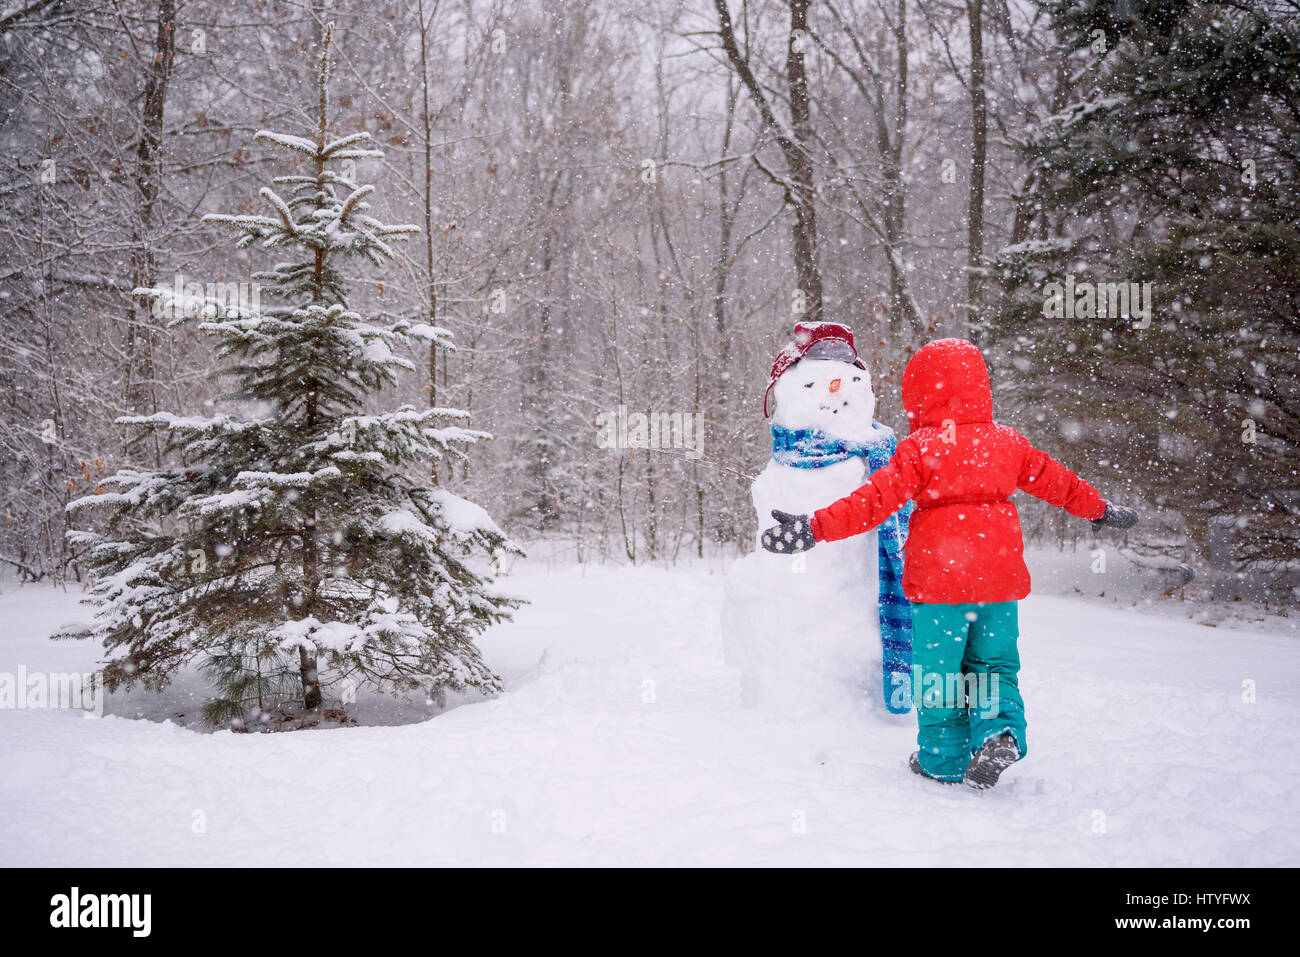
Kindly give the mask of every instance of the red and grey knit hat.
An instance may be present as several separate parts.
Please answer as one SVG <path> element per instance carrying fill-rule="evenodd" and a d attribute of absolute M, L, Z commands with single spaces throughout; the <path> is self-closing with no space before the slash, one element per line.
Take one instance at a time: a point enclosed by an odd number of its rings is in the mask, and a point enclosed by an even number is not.
<path fill-rule="evenodd" d="M 770 394 L 778 378 L 802 358 L 827 359 L 852 363 L 865 370 L 866 366 L 858 356 L 852 331 L 845 325 L 832 322 L 800 322 L 795 324 L 793 339 L 778 355 L 773 365 L 764 399 L 764 416 L 770 416 L 769 405 Z"/>

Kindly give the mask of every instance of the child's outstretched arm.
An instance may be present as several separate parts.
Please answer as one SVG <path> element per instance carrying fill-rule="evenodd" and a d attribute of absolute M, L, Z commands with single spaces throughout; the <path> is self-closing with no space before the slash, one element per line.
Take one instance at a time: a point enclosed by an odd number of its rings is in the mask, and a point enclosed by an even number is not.
<path fill-rule="evenodd" d="M 1080 477 L 1020 436 L 1024 444 L 1025 456 L 1017 484 L 1018 488 L 1055 506 L 1063 508 L 1075 516 L 1092 521 L 1094 527 L 1110 525 L 1120 528 L 1128 528 L 1136 524 L 1138 516 L 1135 510 L 1107 503 L 1096 489 Z"/>
<path fill-rule="evenodd" d="M 882 523 L 918 493 L 924 481 L 919 450 L 915 442 L 905 438 L 887 464 L 875 472 L 865 484 L 847 496 L 816 512 L 812 516 L 791 514 L 774 510 L 772 514 L 779 524 L 764 531 L 760 541 L 766 550 L 780 553 L 805 551 L 818 542 L 834 541 L 871 530 Z"/>

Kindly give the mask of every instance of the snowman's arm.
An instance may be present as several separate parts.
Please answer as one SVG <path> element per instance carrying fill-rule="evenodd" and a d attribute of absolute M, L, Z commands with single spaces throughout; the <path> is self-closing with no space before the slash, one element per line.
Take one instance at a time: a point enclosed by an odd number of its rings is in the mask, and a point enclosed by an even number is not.
<path fill-rule="evenodd" d="M 918 494 L 925 480 L 920 450 L 910 437 L 899 444 L 897 451 L 886 465 L 874 472 L 867 482 L 849 495 L 814 513 L 810 522 L 816 541 L 835 541 L 868 531 L 878 526 Z"/>

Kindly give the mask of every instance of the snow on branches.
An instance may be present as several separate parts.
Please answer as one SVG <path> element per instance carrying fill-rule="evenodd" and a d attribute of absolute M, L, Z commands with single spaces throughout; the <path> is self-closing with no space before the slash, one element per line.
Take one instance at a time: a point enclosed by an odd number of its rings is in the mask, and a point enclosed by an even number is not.
<path fill-rule="evenodd" d="M 444 688 L 496 691 L 501 683 L 481 659 L 473 638 L 519 604 L 491 587 L 495 567 L 519 550 L 480 507 L 428 483 L 434 464 L 491 437 L 465 426 L 468 414 L 452 408 L 371 410 L 380 389 L 401 387 L 400 373 L 415 368 L 399 349 L 429 342 L 451 348 L 448 330 L 400 318 L 381 324 L 348 305 L 350 282 L 340 263 L 353 257 L 381 267 L 395 258 L 389 243 L 419 230 L 415 226 L 385 224 L 369 212 L 374 186 L 353 184 L 329 167 L 347 160 L 379 156 L 364 132 L 328 139 L 323 113 L 315 139 L 261 130 L 255 138 L 310 163 L 313 171 L 277 177 L 259 192 L 273 216 L 209 214 L 202 221 L 235 228 L 237 247 L 284 248 L 291 256 L 254 277 L 267 285 L 255 308 L 190 302 L 168 287 L 136 290 L 199 318 L 198 329 L 216 338 L 219 373 L 233 382 L 227 397 L 242 412 L 190 417 L 169 412 L 121 417 L 118 424 L 159 437 L 170 466 L 153 470 L 123 470 L 101 482 L 102 494 L 80 497 L 67 507 L 80 523 L 98 515 L 98 526 L 71 533 L 89 552 L 95 582 L 89 600 L 98 607 L 90 634 L 102 640 L 110 658 L 106 672 L 110 685 L 140 681 L 157 688 L 190 662 L 198 665 L 216 690 L 204 713 L 213 721 L 241 725 L 259 709 L 284 708 L 296 697 L 305 711 L 320 709 L 329 688 L 342 683 L 439 696 Z"/>

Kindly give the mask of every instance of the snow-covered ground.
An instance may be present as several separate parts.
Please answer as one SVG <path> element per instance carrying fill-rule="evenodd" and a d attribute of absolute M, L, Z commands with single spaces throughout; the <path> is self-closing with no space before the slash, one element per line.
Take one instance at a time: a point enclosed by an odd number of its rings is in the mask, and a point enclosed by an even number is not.
<path fill-rule="evenodd" d="M 111 700 L 102 720 L 63 710 L 0 710 L 0 865 L 548 864 L 553 865 L 941 865 L 1042 863 L 1068 865 L 1300 865 L 1295 796 L 1300 787 L 1300 644 L 1290 624 L 1209 626 L 1174 600 L 1132 609 L 1108 599 L 1037 595 L 1022 605 L 1022 650 L 1031 754 L 991 792 L 950 789 L 913 777 L 904 766 L 915 736 L 912 716 L 892 717 L 862 701 L 793 719 L 742 710 L 737 675 L 723 665 L 719 627 L 720 567 L 716 561 L 674 570 L 562 564 L 533 558 L 517 565 L 509 582 L 533 603 L 483 639 L 488 660 L 507 681 L 508 691 L 494 700 L 463 703 L 428 721 L 421 712 L 363 699 L 356 709 L 366 726 L 277 734 L 196 733 L 189 678 L 160 698 L 139 692 Z M 91 670 L 98 655 L 87 643 L 46 641 L 54 626 L 86 616 L 71 593 L 9 586 L 0 597 L 0 672 Z"/>

